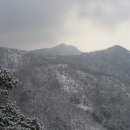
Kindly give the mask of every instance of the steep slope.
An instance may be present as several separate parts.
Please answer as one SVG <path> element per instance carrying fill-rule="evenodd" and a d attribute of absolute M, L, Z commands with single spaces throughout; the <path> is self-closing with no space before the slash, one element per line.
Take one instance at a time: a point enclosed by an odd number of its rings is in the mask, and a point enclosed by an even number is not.
<path fill-rule="evenodd" d="M 90 99 L 88 98 L 86 85 L 87 84 L 82 82 L 80 76 L 84 77 L 84 82 L 88 83 L 88 90 L 89 88 L 91 92 L 92 91 L 89 87 L 94 87 L 96 84 L 95 77 L 92 76 L 94 75 L 84 73 L 76 70 L 74 70 L 67 65 L 65 64 L 53 64 L 55 65 L 50 64 L 52 65 L 47 65 L 39 67 L 35 66 L 31 69 L 27 68 L 20 71 L 16 73 L 16 76 L 19 77 L 22 82 L 21 86 L 24 88 L 18 89 L 14 91 L 18 105 L 23 111 L 24 112 L 30 116 L 38 117 L 40 120 L 44 122 L 45 126 L 46 129 L 51 130 L 72 130 L 76 129 L 83 130 L 87 130 L 88 128 L 91 130 L 95 129 L 96 130 L 104 130 L 104 128 L 99 124 L 95 121 L 93 119 L 91 115 L 93 112 L 93 105 Z M 87 77 L 88 77 L 87 81 L 85 81 L 86 76 Z M 25 90 L 23 91 L 20 90 Z M 78 121 L 78 126 L 77 124 Z"/>
<path fill-rule="evenodd" d="M 61 44 L 58 45 L 52 48 L 45 48 L 32 51 L 30 52 L 32 53 L 44 55 L 59 55 L 63 56 L 70 55 L 78 55 L 82 53 L 82 52 L 75 47 L 71 45 Z"/>
<path fill-rule="evenodd" d="M 74 129 L 85 130 L 89 129 L 91 130 L 95 129 L 96 130 L 110 129 L 117 130 L 125 130 L 129 128 L 129 110 L 130 106 L 129 102 L 130 98 L 130 90 L 129 85 L 111 76 L 102 75 L 94 75 L 88 72 L 85 73 L 81 71 L 73 69 L 65 64 L 58 64 L 52 65 L 53 64 L 45 66 L 38 67 L 34 67 L 30 70 L 29 68 L 22 70 L 16 74 L 17 77 L 21 77 L 22 85 L 25 87 L 21 89 L 25 91 L 22 91 L 19 89 L 14 92 L 17 97 L 16 97 L 18 104 L 23 111 L 30 116 L 38 117 L 42 121 L 44 122 L 45 126 L 48 130 L 61 130 L 59 129 L 68 130 L 76 130 Z"/>

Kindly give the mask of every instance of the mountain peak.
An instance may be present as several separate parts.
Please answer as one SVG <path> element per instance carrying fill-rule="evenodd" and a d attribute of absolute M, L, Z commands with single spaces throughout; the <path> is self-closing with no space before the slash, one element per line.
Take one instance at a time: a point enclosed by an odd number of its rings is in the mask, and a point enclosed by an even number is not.
<path fill-rule="evenodd" d="M 71 45 L 68 45 L 64 43 L 61 43 L 57 45 L 51 48 L 51 49 L 54 48 L 74 48 L 78 50 L 75 46 Z"/>
<path fill-rule="evenodd" d="M 78 55 L 82 53 L 81 51 L 74 46 L 65 44 L 63 43 L 60 44 L 54 47 L 50 48 L 45 48 L 32 51 L 34 53 L 45 55 L 59 55 L 63 56 L 72 55 Z"/>
<path fill-rule="evenodd" d="M 61 43 L 56 46 L 68 46 L 68 45 L 64 43 Z"/>
<path fill-rule="evenodd" d="M 64 48 L 70 46 L 64 43 L 60 43 L 62 44 L 59 44 L 51 48 L 51 49 L 54 48 Z"/>
<path fill-rule="evenodd" d="M 76 55 L 81 54 L 81 51 L 76 48 L 76 47 L 72 45 L 69 45 L 62 43 L 52 48 L 51 49 L 52 52 L 57 55 Z"/>
<path fill-rule="evenodd" d="M 128 53 L 128 50 L 123 47 L 119 45 L 115 45 L 111 47 L 106 50 L 119 51 L 127 51 Z"/>

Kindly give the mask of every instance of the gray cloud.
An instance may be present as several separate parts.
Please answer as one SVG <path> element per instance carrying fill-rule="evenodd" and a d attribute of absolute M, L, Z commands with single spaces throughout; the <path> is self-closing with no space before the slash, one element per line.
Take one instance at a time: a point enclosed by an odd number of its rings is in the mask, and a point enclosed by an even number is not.
<path fill-rule="evenodd" d="M 31 28 L 36 28 L 43 25 L 44 27 L 49 26 L 53 26 L 57 23 L 61 21 L 57 20 L 60 18 L 60 20 L 61 20 L 67 9 L 67 6 L 70 5 L 66 2 L 63 3 L 58 0 L 53 1 L 47 0 L 36 0 L 38 1 L 32 0 L 4 0 L 0 1 L 0 18 L 1 16 L 0 25 L 0 29 L 3 31 L 13 31 L 18 30 L 22 28 L 26 29 Z"/>
<path fill-rule="evenodd" d="M 107 29 L 116 25 L 117 27 L 120 23 L 124 22 L 129 21 L 130 10 L 129 5 L 130 5 L 130 1 L 128 0 L 93 0 L 1 0 L 0 3 L 0 45 L 25 49 L 39 47 L 48 46 L 57 42 L 60 36 L 68 32 L 64 32 L 66 24 L 65 22 L 69 19 L 69 15 L 77 6 L 77 11 L 75 15 L 76 19 L 84 20 L 88 19 L 88 20 L 92 21 L 92 23 L 102 26 L 103 24 Z M 63 42 L 65 41 L 60 41 Z"/>
<path fill-rule="evenodd" d="M 124 21 L 130 20 L 130 1 L 126 0 L 113 0 L 115 1 L 111 0 L 86 0 L 88 1 L 83 0 L 81 1 L 80 2 L 80 8 L 78 16 L 81 18 L 87 18 L 91 19 L 94 23 L 97 23 L 103 25 L 107 27 L 115 26 L 121 23 L 122 22 L 126 22 Z"/>
<path fill-rule="evenodd" d="M 56 35 L 57 32 L 59 28 L 61 28 L 64 18 L 69 9 L 71 5 L 69 1 L 65 1 L 55 0 L 54 1 L 50 0 L 36 0 L 38 1 L 32 0 L 1 0 L 0 3 L 0 38 L 6 45 L 11 44 L 14 46 L 19 46 L 19 44 L 26 44 L 24 45 L 34 42 L 32 43 L 45 42 L 52 41 Z"/>

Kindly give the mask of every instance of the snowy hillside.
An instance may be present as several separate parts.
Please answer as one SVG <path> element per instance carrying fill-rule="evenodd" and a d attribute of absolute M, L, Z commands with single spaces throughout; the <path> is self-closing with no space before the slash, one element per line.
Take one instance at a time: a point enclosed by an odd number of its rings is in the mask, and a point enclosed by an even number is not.
<path fill-rule="evenodd" d="M 20 80 L 20 85 L 17 89 L 16 87 L 11 94 L 12 100 L 17 100 L 17 105 L 21 108 L 22 112 L 30 117 L 37 117 L 45 125 L 45 129 L 50 130 L 116 130 L 129 130 L 130 128 L 129 122 L 130 122 L 129 114 L 130 104 L 130 80 L 130 55 L 129 51 L 119 46 L 115 46 L 104 50 L 73 56 L 51 55 L 40 55 L 30 52 L 11 50 L 11 52 L 6 50 L 0 49 L 1 57 L 0 63 L 7 68 L 14 71 L 14 76 Z"/>

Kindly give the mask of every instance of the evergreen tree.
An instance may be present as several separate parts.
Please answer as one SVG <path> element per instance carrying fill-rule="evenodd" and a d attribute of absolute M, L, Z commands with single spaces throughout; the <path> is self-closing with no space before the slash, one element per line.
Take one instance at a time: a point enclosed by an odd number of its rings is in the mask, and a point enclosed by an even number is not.
<path fill-rule="evenodd" d="M 42 128 L 41 128 L 39 123 L 38 123 L 37 119 L 32 120 L 28 118 L 27 118 L 22 114 L 21 114 L 19 109 L 15 104 L 10 101 L 9 95 L 9 91 L 15 87 L 16 87 L 18 82 L 16 81 L 10 73 L 5 70 L 0 66 L 0 130 L 42 130 Z"/>

